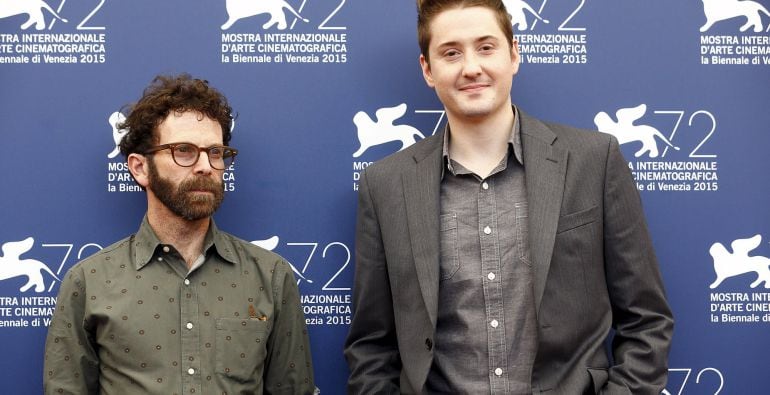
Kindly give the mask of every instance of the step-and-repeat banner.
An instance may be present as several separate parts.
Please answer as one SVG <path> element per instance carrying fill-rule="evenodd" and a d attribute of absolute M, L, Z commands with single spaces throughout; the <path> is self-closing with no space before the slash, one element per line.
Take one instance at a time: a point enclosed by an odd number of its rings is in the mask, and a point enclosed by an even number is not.
<path fill-rule="evenodd" d="M 3 144 L 0 156 L 0 378 L 4 394 L 29 394 L 41 391 L 44 339 L 62 277 L 74 263 L 138 229 L 146 205 L 145 196 L 132 181 L 115 145 L 125 132 L 115 127 L 155 74 L 186 72 L 208 80 L 227 95 L 237 113 L 232 144 L 240 150 L 236 166 L 225 174 L 227 197 L 215 220 L 221 228 L 284 255 L 295 268 L 311 338 L 317 384 L 325 394 L 343 394 L 348 370 L 341 352 L 350 319 L 356 194 L 359 175 L 369 164 L 438 131 L 446 121 L 441 104 L 423 81 L 418 62 L 415 2 L 410 0 L 220 0 L 210 1 L 0 0 L 0 128 Z M 768 355 L 770 348 L 770 158 L 770 0 L 558 0 L 508 0 L 523 60 L 511 94 L 521 109 L 541 118 L 613 134 L 618 138 L 642 197 L 676 321 L 668 394 L 764 394 L 769 392 Z"/>

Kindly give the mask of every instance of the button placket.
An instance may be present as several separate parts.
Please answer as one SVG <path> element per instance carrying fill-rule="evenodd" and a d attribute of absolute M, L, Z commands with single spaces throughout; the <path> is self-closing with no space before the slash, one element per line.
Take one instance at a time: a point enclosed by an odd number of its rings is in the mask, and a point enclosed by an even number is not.
<path fill-rule="evenodd" d="M 486 273 L 487 281 L 482 282 L 484 293 L 485 311 L 486 315 L 488 343 L 488 358 L 489 366 L 494 368 L 490 388 L 493 394 L 507 387 L 503 373 L 503 367 L 507 366 L 506 355 L 506 344 L 504 325 L 502 318 L 503 311 L 502 296 L 502 278 L 498 279 L 497 276 L 501 274 L 500 235 L 498 220 L 497 200 L 491 182 L 484 180 L 481 184 L 478 201 L 478 217 L 481 234 L 480 241 L 482 273 Z"/>
<path fill-rule="evenodd" d="M 198 295 L 196 287 L 186 278 L 181 283 L 179 287 L 180 321 L 184 329 L 179 333 L 181 340 L 181 360 L 185 361 L 189 364 L 186 370 L 187 374 L 182 376 L 182 383 L 184 388 L 194 389 L 201 394 L 202 386 L 200 371 L 200 358 L 197 357 L 201 354 L 200 329 L 198 323 L 199 312 Z"/>

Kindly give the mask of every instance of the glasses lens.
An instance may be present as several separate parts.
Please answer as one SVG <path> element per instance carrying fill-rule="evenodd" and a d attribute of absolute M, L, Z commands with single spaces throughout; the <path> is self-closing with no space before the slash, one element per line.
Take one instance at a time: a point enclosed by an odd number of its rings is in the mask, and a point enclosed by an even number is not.
<path fill-rule="evenodd" d="M 175 161 L 181 166 L 192 166 L 196 161 L 198 157 L 199 153 L 198 147 L 191 144 L 186 144 L 178 144 L 173 147 L 173 153 Z"/>
<path fill-rule="evenodd" d="M 236 153 L 234 150 L 228 147 L 220 147 L 221 149 L 220 151 L 221 155 L 221 162 L 223 165 L 223 169 L 229 168 L 232 164 L 233 164 Z"/>
<path fill-rule="evenodd" d="M 211 159 L 222 159 L 223 155 L 224 148 L 215 146 L 216 147 L 212 147 L 208 148 L 208 154 Z"/>
<path fill-rule="evenodd" d="M 224 147 L 219 146 L 215 146 L 207 149 L 209 161 L 212 168 L 216 169 L 221 170 L 225 169 L 226 165 L 223 157 Z"/>

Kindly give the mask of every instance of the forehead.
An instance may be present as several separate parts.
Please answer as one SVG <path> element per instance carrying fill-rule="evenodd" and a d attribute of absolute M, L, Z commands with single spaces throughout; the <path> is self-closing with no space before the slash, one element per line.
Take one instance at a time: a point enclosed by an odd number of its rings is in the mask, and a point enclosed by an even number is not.
<path fill-rule="evenodd" d="M 498 23 L 495 12 L 489 8 L 481 7 L 450 8 L 436 15 L 430 24 L 431 41 L 430 46 L 437 47 L 449 43 L 467 41 L 473 41 L 485 37 L 494 37 L 505 41 L 505 35 Z"/>
<path fill-rule="evenodd" d="M 223 143 L 222 128 L 218 122 L 200 113 L 193 111 L 189 111 L 182 113 L 172 111 L 158 126 L 157 130 L 158 132 L 159 144 L 164 144 L 176 142 L 189 142 L 194 143 L 200 146 L 205 146 Z"/>

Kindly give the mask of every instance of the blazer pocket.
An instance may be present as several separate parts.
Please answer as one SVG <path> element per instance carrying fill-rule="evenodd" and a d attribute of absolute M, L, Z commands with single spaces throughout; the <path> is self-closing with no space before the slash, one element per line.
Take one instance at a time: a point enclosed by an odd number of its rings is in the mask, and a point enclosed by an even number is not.
<path fill-rule="evenodd" d="M 599 211 L 598 206 L 592 206 L 590 208 L 561 216 L 557 228 L 557 233 L 561 233 L 594 222 L 598 219 Z"/>

